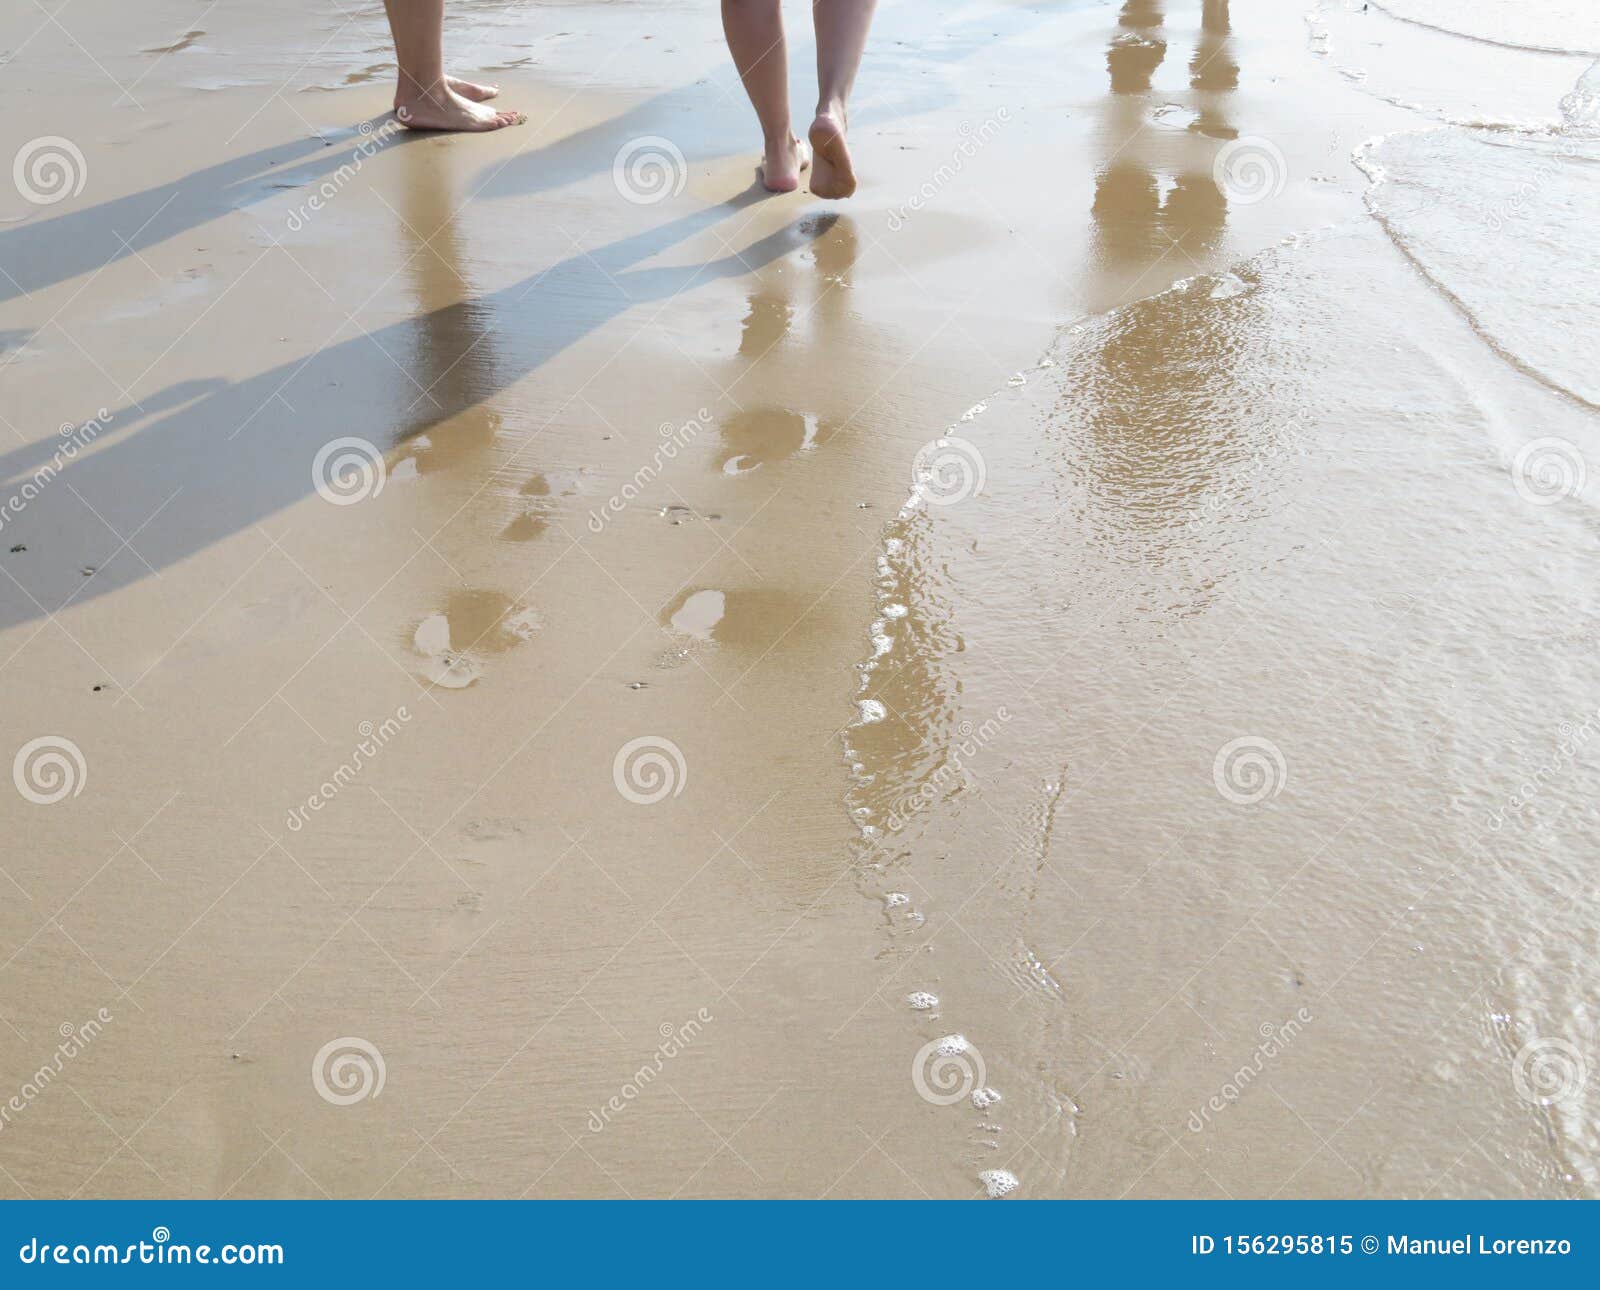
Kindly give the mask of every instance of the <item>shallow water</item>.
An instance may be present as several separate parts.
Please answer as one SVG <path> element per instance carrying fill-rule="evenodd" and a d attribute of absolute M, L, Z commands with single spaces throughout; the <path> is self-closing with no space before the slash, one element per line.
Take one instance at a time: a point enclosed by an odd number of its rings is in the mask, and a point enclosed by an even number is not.
<path fill-rule="evenodd" d="M 1581 135 L 1439 128 L 1426 120 L 1360 148 L 1369 215 L 1289 238 L 1282 246 L 1068 326 L 1044 359 L 943 432 L 886 539 L 877 580 L 881 609 L 858 701 L 875 716 L 846 733 L 863 887 L 908 893 L 888 932 L 896 985 L 938 996 L 923 1037 L 959 1029 L 970 1043 L 948 1083 L 1004 1095 L 956 1100 L 975 1178 L 1004 1164 L 1030 1195 L 1594 1195 L 1600 1119 L 1585 1079 L 1597 1032 L 1585 952 L 1600 932 L 1585 880 L 1600 719 L 1593 679 L 1596 421 L 1591 366 L 1595 160 Z M 1216 236 L 1192 220 L 1171 236 Z M 1114 244 L 1136 269 L 1140 247 Z"/>

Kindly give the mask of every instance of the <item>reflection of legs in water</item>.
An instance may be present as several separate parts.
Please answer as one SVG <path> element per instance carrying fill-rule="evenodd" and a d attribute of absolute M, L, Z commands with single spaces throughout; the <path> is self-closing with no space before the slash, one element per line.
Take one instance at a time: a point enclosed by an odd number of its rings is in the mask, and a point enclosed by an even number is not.
<path fill-rule="evenodd" d="M 1221 109 L 1229 93 L 1237 88 L 1239 71 L 1231 46 L 1228 0 L 1205 0 L 1202 13 L 1202 30 L 1190 66 L 1190 84 L 1200 95 L 1200 116 L 1190 128 L 1208 137 L 1226 140 L 1236 138 L 1238 133 L 1225 118 Z"/>
<path fill-rule="evenodd" d="M 1163 16 L 1160 0 L 1127 0 L 1119 16 L 1120 35 L 1113 39 L 1107 53 L 1107 64 L 1113 94 L 1140 94 L 1150 91 L 1153 76 L 1165 57 L 1166 43 L 1162 32 Z"/>
<path fill-rule="evenodd" d="M 1229 91 L 1237 88 L 1239 69 L 1231 51 L 1229 8 L 1228 0 L 1204 0 L 1202 12 L 1202 31 L 1190 63 L 1191 85 L 1196 89 L 1210 91 Z"/>
<path fill-rule="evenodd" d="M 780 0 L 721 0 L 724 29 L 735 64 L 760 121 L 764 139 L 762 182 L 771 191 L 784 192 L 798 188 L 799 176 L 808 163 L 808 149 L 791 131 L 785 43 Z M 815 152 L 811 191 L 819 196 L 843 198 L 855 192 L 856 180 L 846 139 L 848 98 L 861 59 L 876 0 L 812 0 L 817 43 L 818 93 L 816 115 L 809 132 L 810 146 Z"/>
<path fill-rule="evenodd" d="M 481 102 L 499 93 L 496 87 L 475 84 L 444 75 L 442 48 L 443 0 L 384 0 L 400 69 L 394 105 L 398 119 L 409 128 L 458 131 L 487 131 L 522 122 L 522 114 L 480 106 Z"/>
<path fill-rule="evenodd" d="M 820 197 L 843 198 L 854 193 L 857 183 L 846 139 L 848 118 L 847 102 L 863 52 L 876 0 L 813 0 L 818 66 L 818 92 L 817 113 L 808 135 L 815 153 L 811 190 Z"/>
<path fill-rule="evenodd" d="M 798 188 L 800 173 L 808 163 L 805 149 L 791 129 L 785 40 L 780 0 L 722 0 L 723 25 L 729 49 L 763 130 L 764 151 L 761 169 L 762 182 L 769 191 L 786 192 Z"/>

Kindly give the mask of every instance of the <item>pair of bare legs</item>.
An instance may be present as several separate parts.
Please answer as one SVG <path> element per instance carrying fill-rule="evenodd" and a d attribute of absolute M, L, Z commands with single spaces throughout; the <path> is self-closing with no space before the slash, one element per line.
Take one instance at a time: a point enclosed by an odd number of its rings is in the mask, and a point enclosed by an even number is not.
<path fill-rule="evenodd" d="M 857 181 L 847 142 L 848 100 L 865 46 L 876 0 L 811 0 L 817 48 L 818 96 L 816 113 L 803 143 L 793 131 L 790 115 L 787 54 L 780 0 L 722 0 L 722 19 L 729 48 L 764 133 L 764 149 L 761 171 L 763 185 L 772 192 L 787 192 L 798 188 L 801 172 L 811 166 L 811 193 L 824 198 L 846 198 L 855 192 Z"/>
<path fill-rule="evenodd" d="M 484 105 L 499 93 L 499 87 L 477 83 L 446 75 L 443 65 L 442 38 L 444 0 L 384 0 L 394 42 L 399 73 L 394 105 L 398 121 L 412 129 L 483 132 L 522 122 L 526 118 L 519 112 L 497 110 Z"/>

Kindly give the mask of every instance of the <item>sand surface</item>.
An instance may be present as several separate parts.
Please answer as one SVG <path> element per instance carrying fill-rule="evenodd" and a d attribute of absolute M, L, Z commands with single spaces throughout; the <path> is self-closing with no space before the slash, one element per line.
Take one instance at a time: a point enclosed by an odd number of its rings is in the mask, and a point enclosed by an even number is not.
<path fill-rule="evenodd" d="M 0 188 L 0 655 L 9 782 L 0 799 L 0 1193 L 6 1196 L 1568 1196 L 1600 1189 L 1591 878 L 1600 701 L 1593 660 L 1600 439 L 1594 371 L 1600 37 L 1584 7 L 1341 3 L 883 3 L 853 114 L 863 188 L 846 204 L 754 188 L 752 126 L 711 5 L 454 2 L 451 66 L 495 78 L 529 123 L 485 138 L 396 133 L 382 9 L 76 1 L 58 21 L 24 9 L 0 18 L 11 185 Z M 798 109 L 812 46 L 792 39 Z"/>

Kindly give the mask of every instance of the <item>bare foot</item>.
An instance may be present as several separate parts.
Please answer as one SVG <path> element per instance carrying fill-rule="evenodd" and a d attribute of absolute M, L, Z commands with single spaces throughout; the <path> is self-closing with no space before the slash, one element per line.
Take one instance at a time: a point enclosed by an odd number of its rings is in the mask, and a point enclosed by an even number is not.
<path fill-rule="evenodd" d="M 446 83 L 449 89 L 469 101 L 481 103 L 497 97 L 500 92 L 500 86 L 472 82 L 452 76 L 446 76 Z"/>
<path fill-rule="evenodd" d="M 809 139 L 814 152 L 810 191 L 816 196 L 830 199 L 847 198 L 856 191 L 857 182 L 847 142 L 842 113 L 824 112 L 818 114 L 809 129 Z"/>
<path fill-rule="evenodd" d="M 481 103 L 497 97 L 500 92 L 500 86 L 478 83 L 447 75 L 445 79 L 447 88 L 457 95 L 474 103 Z M 397 111 L 402 104 L 400 90 L 397 88 L 394 107 Z"/>
<path fill-rule="evenodd" d="M 486 132 L 525 122 L 526 116 L 520 112 L 500 111 L 474 103 L 446 88 L 402 98 L 396 107 L 396 117 L 402 125 L 410 129 L 467 132 Z"/>
<path fill-rule="evenodd" d="M 793 191 L 799 187 L 799 175 L 811 165 L 811 148 L 791 134 L 785 141 L 775 146 L 769 145 L 759 167 L 759 171 L 763 185 L 769 192 L 780 193 Z"/>

